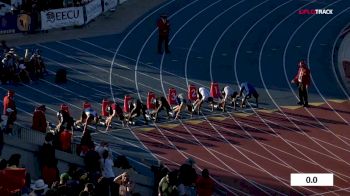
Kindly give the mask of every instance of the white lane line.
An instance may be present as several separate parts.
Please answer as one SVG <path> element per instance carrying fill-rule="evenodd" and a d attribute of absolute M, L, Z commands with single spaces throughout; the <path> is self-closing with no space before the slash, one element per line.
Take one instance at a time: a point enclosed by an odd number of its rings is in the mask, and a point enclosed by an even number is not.
<path fill-rule="evenodd" d="M 335 49 L 338 41 L 341 37 L 345 29 L 347 29 L 350 24 L 350 21 L 340 32 L 334 42 L 333 45 L 331 57 L 332 67 L 333 74 L 336 79 L 337 82 L 339 87 L 340 87 L 342 91 L 346 96 L 348 100 L 350 100 L 350 96 L 347 90 L 344 89 L 342 82 L 339 81 L 338 75 L 335 69 L 336 65 L 337 67 L 339 66 L 334 64 Z M 337 59 L 338 65 L 339 63 Z M 338 55 L 337 58 L 338 60 Z"/>
<path fill-rule="evenodd" d="M 320 33 L 328 24 L 341 15 L 345 12 L 349 10 L 350 8 L 349 6 L 347 9 L 345 9 L 334 16 L 326 23 L 322 26 L 313 38 L 310 45 L 309 46 L 307 57 L 307 62 L 309 62 L 309 67 L 312 69 L 310 65 L 310 59 L 311 51 L 312 47 L 315 42 L 316 39 Z M 315 84 L 315 88 L 318 93 L 325 102 L 330 109 L 344 122 L 349 126 L 350 126 L 350 122 L 343 118 L 343 116 L 338 113 L 329 103 L 325 98 L 318 88 L 313 78 L 311 78 L 312 83 L 314 83 Z M 339 137 L 337 138 L 344 142 L 346 141 L 342 140 Z"/>
<path fill-rule="evenodd" d="M 59 54 L 61 55 L 69 58 L 79 62 L 90 66 L 94 68 L 102 71 L 106 73 L 108 73 L 108 71 L 102 68 L 85 61 L 79 59 L 74 56 L 68 55 L 57 50 L 43 45 L 41 44 L 36 44 L 41 47 L 42 47 Z M 135 92 L 125 88 L 118 86 L 113 86 L 115 87 L 126 92 L 131 93 L 135 93 Z M 119 75 L 115 74 L 112 75 L 119 77 L 120 77 L 128 81 L 132 81 L 132 80 L 126 77 L 123 77 Z M 148 86 L 144 84 L 139 84 L 146 87 L 148 87 Z"/>
<path fill-rule="evenodd" d="M 109 74 L 110 72 L 109 79 L 110 89 L 111 95 L 114 101 L 115 101 L 113 90 L 112 79 L 112 75 L 114 63 L 116 57 L 121 47 L 129 36 L 133 33 L 133 31 L 145 21 L 149 18 L 154 14 L 158 12 L 158 11 L 174 2 L 176 2 L 176 0 L 172 0 L 167 3 L 154 10 L 146 16 L 144 16 L 142 20 L 141 20 L 134 26 L 130 30 L 121 41 L 118 46 L 114 54 L 110 67 Z M 197 1 L 197 0 L 190 3 L 185 6 L 186 7 L 187 7 Z"/>
<path fill-rule="evenodd" d="M 268 94 L 273 102 L 283 114 L 284 114 L 282 110 L 280 108 L 275 102 L 274 100 L 269 93 L 264 81 L 262 74 L 261 63 L 262 53 L 264 49 L 265 44 L 266 44 L 268 39 L 277 27 L 281 24 L 288 18 L 294 14 L 290 14 L 276 25 L 273 30 L 271 30 L 269 34 L 265 40 L 261 48 L 261 50 L 259 56 L 259 70 L 260 76 L 261 78 L 265 89 Z M 322 148 L 323 146 L 321 145 L 315 140 L 306 133 L 303 132 L 294 122 L 290 121 L 290 120 L 287 115 L 285 117 L 299 129 L 303 133 L 312 141 L 318 145 Z M 342 159 L 333 153 L 328 151 L 330 153 L 334 156 L 341 160 L 343 160 Z M 288 84 L 290 85 L 289 82 Z M 312 158 L 311 160 L 313 161 Z M 326 169 L 328 170 L 327 167 Z"/>
<path fill-rule="evenodd" d="M 287 51 L 288 47 L 291 42 L 291 41 L 302 26 L 311 19 L 312 19 L 314 15 L 307 19 L 294 30 L 287 43 L 284 50 L 283 57 L 283 64 L 284 76 L 289 87 L 294 96 L 297 97 L 289 81 L 286 70 L 286 59 Z M 315 119 L 318 123 L 319 124 L 329 131 L 331 134 L 340 140 L 343 141 L 342 139 L 338 137 L 327 127 L 321 122 L 317 118 L 317 117 L 312 114 L 308 109 L 305 109 L 310 116 Z M 336 155 L 332 152 L 320 144 L 316 141 L 311 138 L 310 137 L 306 132 L 305 134 L 310 140 L 314 142 L 321 147 L 321 148 L 339 159 L 341 159 L 340 157 Z M 327 6 L 328 7 L 341 1 L 342 0 L 339 0 L 332 3 Z M 259 65 L 261 65 L 261 58 L 259 58 Z M 350 165 L 349 163 L 344 160 L 343 161 L 343 162 L 349 165 Z M 271 96 L 268 91 L 266 88 L 266 92 L 267 91 L 269 96 Z M 262 79 L 262 74 L 260 71 L 261 77 Z M 281 109 L 279 110 L 283 113 L 284 113 Z M 349 144 L 345 142 L 345 144 L 349 145 L 350 146 Z M 265 87 L 265 82 L 264 85 Z"/>
<path fill-rule="evenodd" d="M 237 66 L 237 62 L 238 52 L 243 42 L 250 31 L 261 21 L 266 17 L 264 15 L 264 17 L 259 19 L 247 32 L 241 40 L 238 47 L 236 51 L 234 63 L 235 73 L 236 78 L 237 82 L 238 84 L 239 82 L 237 74 L 237 69 L 236 71 Z M 284 138 L 280 137 L 281 139 L 289 145 L 294 148 L 294 146 L 287 142 Z M 304 156 L 305 156 L 302 152 L 296 149 L 296 150 Z M 268 91 L 265 84 L 265 86 L 264 87 L 266 91 Z M 274 101 L 271 96 L 269 97 L 272 99 L 273 103 Z M 262 118 L 257 114 L 260 119 Z M 266 124 L 265 120 L 264 123 Z M 310 160 L 313 161 L 314 163 L 314 160 Z M 263 78 L 261 77 L 262 79 L 263 81 Z M 256 111 L 254 110 L 253 110 L 254 112 Z M 268 124 L 267 126 L 269 126 L 271 128 Z M 309 3 L 310 4 L 313 2 Z M 290 14 L 291 15 L 294 13 Z M 261 66 L 260 64 L 258 65 Z M 264 80 L 263 83 L 264 85 Z M 260 63 L 260 61 L 258 62 Z M 260 74 L 261 75 L 261 71 Z M 275 27 L 276 29 L 276 26 Z"/>
<path fill-rule="evenodd" d="M 226 33 L 228 29 L 232 27 L 232 26 L 239 18 L 234 21 L 234 22 L 229 25 L 221 35 L 217 41 L 214 47 L 214 51 L 213 49 L 212 52 L 210 60 L 210 76 L 212 81 L 213 81 L 212 72 L 212 62 L 215 50 L 219 42 L 222 38 L 225 33 Z M 288 1 L 283 4 L 278 6 L 274 9 L 272 10 L 262 18 L 258 21 L 255 24 L 256 24 L 264 18 L 276 10 L 280 7 L 292 1 Z M 286 164 L 287 164 L 275 155 L 273 155 L 277 158 Z M 283 182 L 281 183 L 284 184 L 288 186 L 289 186 L 289 185 Z M 252 28 L 247 31 L 249 32 Z M 241 40 L 240 44 L 240 46 L 242 42 Z M 253 25 L 253 26 L 254 27 L 256 25 Z M 243 15 L 240 16 L 243 17 Z M 246 33 L 245 37 L 247 35 Z M 243 40 L 245 38 L 244 36 Z M 272 128 L 270 127 L 269 127 L 270 129 Z M 274 131 L 273 128 L 272 131 Z M 239 50 L 239 47 L 238 48 Z M 235 59 L 236 61 L 236 58 Z M 237 79 L 237 76 L 236 77 Z"/>

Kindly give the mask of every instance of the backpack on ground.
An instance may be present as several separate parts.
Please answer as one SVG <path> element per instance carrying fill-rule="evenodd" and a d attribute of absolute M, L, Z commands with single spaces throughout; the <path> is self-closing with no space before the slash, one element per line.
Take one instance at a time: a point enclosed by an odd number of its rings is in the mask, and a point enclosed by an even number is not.
<path fill-rule="evenodd" d="M 67 82 L 67 73 L 65 69 L 60 69 L 56 71 L 55 82 L 57 84 L 62 84 Z"/>

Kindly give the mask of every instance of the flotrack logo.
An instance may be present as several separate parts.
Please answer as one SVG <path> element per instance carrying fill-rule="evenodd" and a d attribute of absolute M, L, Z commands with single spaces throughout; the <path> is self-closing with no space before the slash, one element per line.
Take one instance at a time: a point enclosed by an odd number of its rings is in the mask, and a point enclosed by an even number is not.
<path fill-rule="evenodd" d="M 298 13 L 300 15 L 332 15 L 333 13 L 333 9 L 302 9 L 304 10 L 299 10 Z"/>

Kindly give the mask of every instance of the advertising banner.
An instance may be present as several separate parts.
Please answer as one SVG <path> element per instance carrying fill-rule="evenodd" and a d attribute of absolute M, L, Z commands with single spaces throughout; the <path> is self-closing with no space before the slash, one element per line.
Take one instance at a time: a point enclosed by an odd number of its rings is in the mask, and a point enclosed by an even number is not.
<path fill-rule="evenodd" d="M 0 16 L 0 34 L 9 34 L 21 32 L 26 32 L 30 30 L 32 24 L 32 20 L 30 15 L 24 14 L 8 14 L 4 16 Z"/>
<path fill-rule="evenodd" d="M 54 28 L 66 27 L 68 26 L 83 25 L 84 23 L 84 18 L 83 7 L 70 7 L 68 8 L 56 9 L 52 10 L 44 11 L 41 12 L 41 28 L 42 30 L 46 30 Z"/>
<path fill-rule="evenodd" d="M 23 1 L 21 0 L 11 0 L 11 5 L 14 5 L 16 7 L 22 5 Z"/>
<path fill-rule="evenodd" d="M 114 8 L 114 9 L 116 8 L 118 4 L 118 0 L 104 0 L 104 12 L 108 11 Z"/>
<path fill-rule="evenodd" d="M 94 0 L 92 1 L 86 5 L 85 4 L 86 16 L 86 21 L 85 23 L 91 22 L 90 21 L 98 16 L 102 13 L 102 7 L 101 0 Z"/>
<path fill-rule="evenodd" d="M 16 33 L 17 31 L 16 25 L 16 21 L 17 17 L 14 15 L 7 15 L 3 16 L 0 16 L 0 34 L 9 34 Z"/>

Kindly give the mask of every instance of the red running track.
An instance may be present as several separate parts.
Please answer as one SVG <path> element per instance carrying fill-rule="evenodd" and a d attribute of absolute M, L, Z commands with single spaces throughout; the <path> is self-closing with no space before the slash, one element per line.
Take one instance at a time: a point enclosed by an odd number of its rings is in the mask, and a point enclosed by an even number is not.
<path fill-rule="evenodd" d="M 350 179 L 350 130 L 350 101 L 340 103 L 328 102 L 331 107 L 325 104 L 308 108 L 289 109 L 273 112 L 266 112 L 258 111 L 254 114 L 248 115 L 241 115 L 231 114 L 220 117 L 210 117 L 205 120 L 184 121 L 177 125 L 161 125 L 150 131 L 134 131 L 139 139 L 166 165 L 172 169 L 178 168 L 188 157 L 192 157 L 196 162 L 198 174 L 202 168 L 208 168 L 214 179 L 223 184 L 227 189 L 236 194 L 246 193 L 256 195 L 277 195 L 281 194 L 294 195 L 327 194 L 334 195 L 349 195 Z M 290 173 L 334 173 L 334 187 L 290 187 Z"/>

